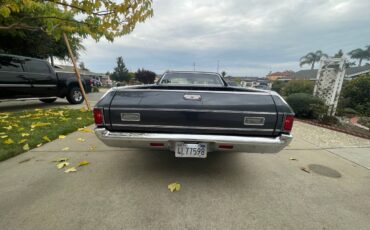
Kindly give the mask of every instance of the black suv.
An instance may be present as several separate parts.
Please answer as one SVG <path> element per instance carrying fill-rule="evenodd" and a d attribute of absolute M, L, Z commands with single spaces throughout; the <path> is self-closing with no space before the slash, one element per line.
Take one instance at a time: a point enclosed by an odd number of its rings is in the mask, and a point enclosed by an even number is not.
<path fill-rule="evenodd" d="M 78 84 L 77 79 L 73 73 L 56 73 L 49 63 L 43 60 L 21 56 L 0 54 L 0 101 L 12 99 L 24 99 L 37 98 L 46 103 L 53 103 L 58 97 L 62 98 L 66 97 L 69 103 L 74 104 L 81 104 L 84 100 Z M 82 77 L 82 82 L 86 92 L 91 92 L 91 79 L 88 77 Z"/>

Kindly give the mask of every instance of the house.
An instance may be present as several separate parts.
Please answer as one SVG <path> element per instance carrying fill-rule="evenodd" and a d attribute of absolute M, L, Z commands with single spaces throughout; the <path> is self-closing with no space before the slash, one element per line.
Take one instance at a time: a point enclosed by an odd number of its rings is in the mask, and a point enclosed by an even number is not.
<path fill-rule="evenodd" d="M 101 82 L 103 85 L 107 85 L 111 84 L 111 81 L 108 75 L 99 73 L 95 73 L 90 71 L 86 69 L 79 69 L 81 75 L 89 76 L 90 77 Z M 54 65 L 54 68 L 55 72 L 74 73 L 74 68 L 73 66 L 63 65 Z"/>
<path fill-rule="evenodd" d="M 312 69 L 314 70 L 301 70 L 293 74 L 290 79 L 278 79 L 281 80 L 308 80 L 315 81 L 317 77 L 318 70 L 316 69 Z M 370 73 L 370 64 L 366 64 L 366 65 L 358 67 L 349 67 L 346 69 L 345 76 L 345 80 L 350 80 L 360 75 Z"/>
<path fill-rule="evenodd" d="M 290 78 L 291 76 L 294 72 L 290 70 L 288 70 L 281 72 L 277 72 L 271 73 L 271 72 L 267 75 L 266 76 L 267 80 L 272 81 L 274 81 L 281 78 Z"/>

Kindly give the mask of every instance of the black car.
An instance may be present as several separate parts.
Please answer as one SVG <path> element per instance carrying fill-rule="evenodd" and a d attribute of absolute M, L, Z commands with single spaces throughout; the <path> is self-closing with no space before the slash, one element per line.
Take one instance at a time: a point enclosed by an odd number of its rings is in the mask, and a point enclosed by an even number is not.
<path fill-rule="evenodd" d="M 203 158 L 207 156 L 207 152 L 216 151 L 235 151 L 261 153 L 276 153 L 288 145 L 292 138 L 291 132 L 294 118 L 294 113 L 287 103 L 275 92 L 229 86 L 218 73 L 191 72 L 166 72 L 157 84 L 151 85 L 122 87 L 114 88 L 107 92 L 97 104 L 94 110 L 94 115 L 96 126 L 95 132 L 99 139 L 109 146 L 143 148 L 166 149 L 175 151 L 177 157 L 196 157 Z"/>
<path fill-rule="evenodd" d="M 62 98 L 66 97 L 69 103 L 74 104 L 78 104 L 82 103 L 84 99 L 79 87 L 76 77 L 71 73 L 56 73 L 49 63 L 43 60 L 21 56 L 0 54 L 0 101 L 12 99 L 24 99 L 37 98 L 46 103 L 51 103 L 55 101 L 57 97 Z M 82 77 L 82 82 L 86 92 L 91 92 L 91 82 L 90 78 Z"/>

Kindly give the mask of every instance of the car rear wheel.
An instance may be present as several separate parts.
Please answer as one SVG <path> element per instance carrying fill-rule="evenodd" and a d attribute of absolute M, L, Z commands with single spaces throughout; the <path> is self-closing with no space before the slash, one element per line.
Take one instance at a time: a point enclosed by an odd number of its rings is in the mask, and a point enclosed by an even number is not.
<path fill-rule="evenodd" d="M 41 102 L 48 103 L 52 103 L 56 101 L 58 99 L 56 98 L 50 98 L 46 99 L 40 99 Z"/>
<path fill-rule="evenodd" d="M 84 100 L 84 98 L 81 91 L 79 87 L 74 87 L 70 89 L 66 97 L 69 103 L 72 104 L 81 104 Z"/>

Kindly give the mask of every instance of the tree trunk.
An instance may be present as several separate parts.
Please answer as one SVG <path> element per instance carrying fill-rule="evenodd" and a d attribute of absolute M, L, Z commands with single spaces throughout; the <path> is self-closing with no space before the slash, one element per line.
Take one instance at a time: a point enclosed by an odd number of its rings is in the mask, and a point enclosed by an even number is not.
<path fill-rule="evenodd" d="M 311 70 L 313 70 L 314 69 L 315 61 L 313 61 L 311 66 Z"/>
<path fill-rule="evenodd" d="M 83 85 L 81 81 L 81 78 L 79 70 L 77 66 L 75 58 L 73 54 L 67 37 L 65 33 L 63 33 L 63 36 L 69 53 L 76 75 L 79 85 L 81 91 L 85 100 L 86 105 L 88 110 L 90 111 L 91 109 L 90 105 L 88 101 L 88 99 L 85 92 Z"/>
<path fill-rule="evenodd" d="M 50 62 L 52 67 L 54 67 L 54 60 L 52 54 L 50 57 Z"/>
<path fill-rule="evenodd" d="M 360 67 L 362 63 L 363 58 L 360 58 L 359 61 L 359 65 L 358 66 Z"/>

